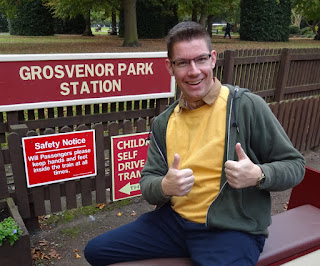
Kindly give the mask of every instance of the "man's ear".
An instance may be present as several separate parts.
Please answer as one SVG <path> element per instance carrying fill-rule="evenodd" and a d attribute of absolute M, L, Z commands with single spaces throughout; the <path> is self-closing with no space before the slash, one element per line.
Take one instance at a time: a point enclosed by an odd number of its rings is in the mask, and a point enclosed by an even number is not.
<path fill-rule="evenodd" d="M 212 50 L 211 53 L 212 67 L 212 69 L 215 68 L 216 62 L 217 54 L 215 50 Z"/>
<path fill-rule="evenodd" d="M 171 76 L 174 76 L 172 65 L 171 61 L 168 59 L 165 60 L 166 67 L 168 71 Z"/>

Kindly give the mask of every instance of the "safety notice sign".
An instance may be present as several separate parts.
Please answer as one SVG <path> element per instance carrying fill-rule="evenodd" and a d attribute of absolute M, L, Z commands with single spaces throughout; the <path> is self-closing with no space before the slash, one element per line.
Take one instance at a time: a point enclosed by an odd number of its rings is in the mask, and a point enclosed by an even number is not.
<path fill-rule="evenodd" d="M 147 157 L 147 152 L 149 145 L 148 137 L 148 133 L 147 132 L 141 133 L 125 135 L 115 136 L 111 138 L 112 169 L 112 197 L 114 201 L 137 196 L 141 195 L 140 186 L 141 171 L 145 164 Z"/>
<path fill-rule="evenodd" d="M 95 141 L 94 130 L 85 130 L 76 132 L 47 135 L 28 137 L 22 139 L 25 167 L 28 187 L 32 187 L 70 180 L 82 178 L 96 175 L 96 162 Z"/>

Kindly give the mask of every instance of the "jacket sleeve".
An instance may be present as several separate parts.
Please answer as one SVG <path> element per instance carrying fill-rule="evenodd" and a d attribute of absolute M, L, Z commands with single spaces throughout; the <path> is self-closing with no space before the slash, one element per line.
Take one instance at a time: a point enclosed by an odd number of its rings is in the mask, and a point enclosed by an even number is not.
<path fill-rule="evenodd" d="M 170 197 L 165 196 L 162 191 L 161 186 L 161 182 L 168 170 L 165 151 L 163 147 L 165 144 L 165 133 L 158 123 L 157 118 L 153 123 L 153 128 L 149 146 L 148 151 L 148 156 L 144 167 L 141 173 L 140 187 L 143 196 L 150 204 L 154 204 L 160 206 L 170 200 Z"/>
<path fill-rule="evenodd" d="M 252 103 L 244 103 L 253 106 L 251 123 L 250 124 L 249 147 L 248 155 L 262 170 L 266 177 L 265 181 L 261 188 L 262 189 L 270 191 L 282 191 L 294 187 L 302 181 L 305 171 L 305 161 L 303 156 L 293 146 L 290 140 L 276 117 L 275 117 L 270 108 L 261 97 L 251 94 L 251 96 L 247 98 Z"/>

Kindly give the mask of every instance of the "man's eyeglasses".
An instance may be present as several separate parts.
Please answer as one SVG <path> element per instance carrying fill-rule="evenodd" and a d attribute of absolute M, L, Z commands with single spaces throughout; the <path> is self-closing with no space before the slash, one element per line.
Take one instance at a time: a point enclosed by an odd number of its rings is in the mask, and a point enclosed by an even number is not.
<path fill-rule="evenodd" d="M 195 64 L 199 66 L 204 65 L 208 63 L 211 56 L 211 54 L 205 54 L 201 55 L 192 59 L 182 59 L 178 59 L 174 61 L 171 61 L 173 65 L 174 65 L 178 68 L 186 68 L 190 66 L 192 60 L 196 63 Z"/>

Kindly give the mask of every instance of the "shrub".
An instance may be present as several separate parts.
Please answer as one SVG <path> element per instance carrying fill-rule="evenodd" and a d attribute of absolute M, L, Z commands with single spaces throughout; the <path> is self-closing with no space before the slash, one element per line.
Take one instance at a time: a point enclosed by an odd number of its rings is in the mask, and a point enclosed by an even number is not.
<path fill-rule="evenodd" d="M 295 25 L 291 25 L 290 24 L 289 29 L 290 34 L 299 34 L 300 30 L 301 29 L 297 26 Z"/>
<path fill-rule="evenodd" d="M 314 34 L 311 28 L 309 27 L 305 27 L 300 30 L 300 34 L 305 36 L 310 35 L 314 35 Z"/>
<path fill-rule="evenodd" d="M 288 41 L 289 37 L 289 30 L 291 10 L 291 0 L 242 0 L 240 3 L 241 10 L 240 19 L 241 22 L 240 37 L 243 40 L 254 41 Z"/>
<path fill-rule="evenodd" d="M 15 241 L 19 240 L 18 239 L 23 233 L 22 231 L 15 220 L 11 217 L 9 217 L 5 219 L 0 223 L 0 246 L 2 246 L 5 241 L 8 240 L 10 243 L 10 245 L 13 245 Z"/>
<path fill-rule="evenodd" d="M 9 31 L 8 27 L 8 23 L 7 18 L 5 14 L 0 13 L 0 32 L 7 32 Z"/>
<path fill-rule="evenodd" d="M 53 27 L 53 19 L 51 14 L 47 8 L 43 6 L 41 0 L 31 0 L 29 1 L 23 1 L 18 5 L 17 3 L 17 12 L 13 18 L 9 18 L 9 31 L 11 35 L 36 36 L 41 36 L 52 35 L 54 34 Z"/>

